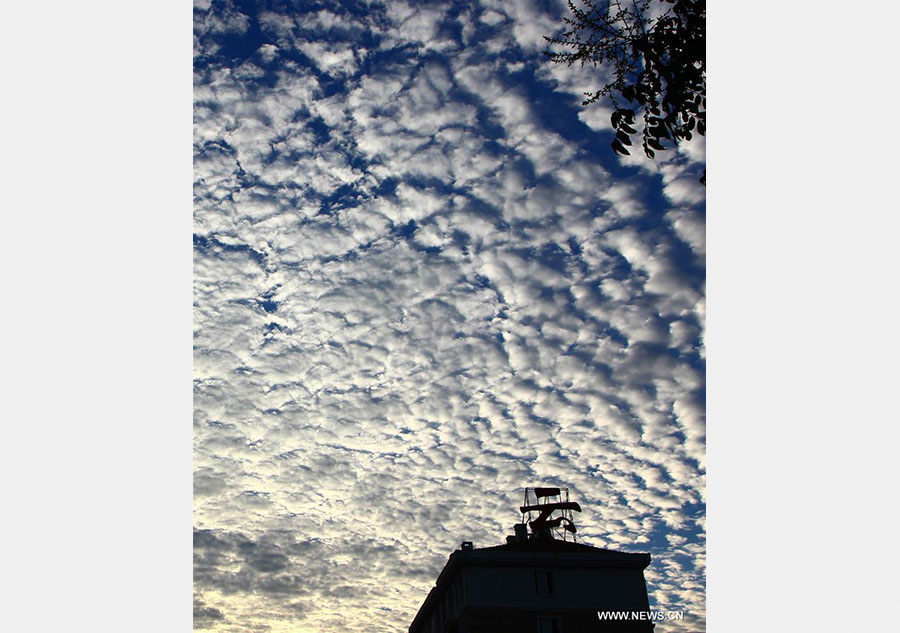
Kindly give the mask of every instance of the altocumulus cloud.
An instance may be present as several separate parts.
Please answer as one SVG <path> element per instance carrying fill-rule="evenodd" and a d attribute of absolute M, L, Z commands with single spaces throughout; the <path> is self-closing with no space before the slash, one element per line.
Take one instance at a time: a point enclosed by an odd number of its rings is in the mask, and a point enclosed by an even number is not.
<path fill-rule="evenodd" d="M 195 6 L 195 417 L 195 628 L 219 631 L 404 631 L 448 555 L 465 538 L 484 546 L 501 542 L 515 520 L 522 486 L 544 483 L 566 484 L 585 509 L 579 528 L 589 544 L 654 554 L 647 576 L 653 604 L 689 612 L 685 630 L 704 628 L 704 194 L 696 182 L 705 161 L 701 143 L 651 163 L 637 156 L 621 161 L 609 151 L 608 117 L 580 109 L 581 94 L 594 80 L 579 68 L 549 67 L 541 56 L 542 36 L 556 29 L 565 7 L 559 2 L 196 2 Z"/>

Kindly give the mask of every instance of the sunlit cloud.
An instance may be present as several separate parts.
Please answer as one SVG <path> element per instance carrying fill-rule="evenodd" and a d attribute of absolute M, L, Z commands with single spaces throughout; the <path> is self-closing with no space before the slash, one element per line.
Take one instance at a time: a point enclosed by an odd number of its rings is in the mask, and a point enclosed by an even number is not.
<path fill-rule="evenodd" d="M 365 11 L 340 6 L 285 12 L 275 3 L 254 14 L 247 4 L 214 1 L 195 5 L 194 430 L 195 627 L 215 631 L 404 631 L 451 551 L 464 539 L 481 546 L 499 544 L 515 522 L 522 487 L 538 483 L 566 484 L 584 509 L 578 528 L 588 544 L 653 554 L 646 575 L 653 605 L 694 614 L 684 626 L 702 630 L 704 607 L 704 218 L 701 149 L 677 153 L 650 167 L 630 166 L 611 153 L 606 125 L 580 106 L 577 76 L 547 70 L 540 37 L 556 28 L 563 7 L 542 8 L 538 3 L 374 3 Z"/>

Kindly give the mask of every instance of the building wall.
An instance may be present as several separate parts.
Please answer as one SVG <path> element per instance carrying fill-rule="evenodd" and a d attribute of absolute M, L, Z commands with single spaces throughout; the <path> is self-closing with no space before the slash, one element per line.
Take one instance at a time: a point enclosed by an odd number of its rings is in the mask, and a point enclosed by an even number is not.
<path fill-rule="evenodd" d="M 648 610 L 646 587 L 641 569 L 634 567 L 577 567 L 547 564 L 532 566 L 478 566 L 466 567 L 463 571 L 465 578 L 465 602 L 467 606 L 527 607 L 544 606 L 551 608 L 602 610 Z M 552 593 L 540 595 L 536 578 L 538 572 L 550 574 Z"/>
<path fill-rule="evenodd" d="M 647 622 L 626 623 L 622 622 L 601 622 L 597 617 L 595 612 L 582 611 L 569 613 L 545 609 L 518 609 L 507 611 L 495 609 L 474 609 L 467 609 L 457 630 L 461 633 L 541 633 L 539 618 L 556 618 L 559 633 L 650 633 L 653 629 L 652 624 Z"/>

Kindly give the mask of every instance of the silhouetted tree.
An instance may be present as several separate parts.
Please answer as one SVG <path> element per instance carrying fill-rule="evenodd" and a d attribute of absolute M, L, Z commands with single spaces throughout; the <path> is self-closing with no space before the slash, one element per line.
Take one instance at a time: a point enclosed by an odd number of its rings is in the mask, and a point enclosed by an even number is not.
<path fill-rule="evenodd" d="M 616 134 L 612 144 L 613 151 L 626 155 L 630 153 L 626 146 L 632 146 L 631 136 L 637 134 L 634 124 L 638 109 L 643 119 L 642 146 L 646 155 L 652 159 L 656 150 L 670 149 L 682 140 L 690 140 L 694 133 L 705 135 L 705 0 L 580 0 L 579 6 L 569 0 L 570 17 L 564 18 L 567 30 L 558 37 L 544 37 L 551 46 L 568 48 L 574 51 L 544 51 L 552 61 L 569 65 L 589 63 L 610 73 L 611 79 L 599 91 L 587 93 L 583 105 L 588 105 L 607 95 L 615 108 L 610 119 Z"/>

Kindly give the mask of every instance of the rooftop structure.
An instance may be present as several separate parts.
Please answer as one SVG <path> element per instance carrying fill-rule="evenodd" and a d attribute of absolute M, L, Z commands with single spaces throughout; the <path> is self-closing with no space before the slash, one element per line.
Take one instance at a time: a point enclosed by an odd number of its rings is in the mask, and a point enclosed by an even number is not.
<path fill-rule="evenodd" d="M 576 529 L 572 513 L 582 511 L 578 504 L 569 500 L 567 490 L 558 488 L 528 488 L 521 511 L 523 518 L 505 544 L 476 549 L 471 542 L 463 542 L 459 550 L 453 552 L 409 628 L 409 633 L 534 633 L 651 632 L 654 624 L 647 621 L 601 621 L 597 611 L 649 611 L 649 605 L 643 571 L 650 562 L 650 554 L 618 552 L 575 542 Z"/>

